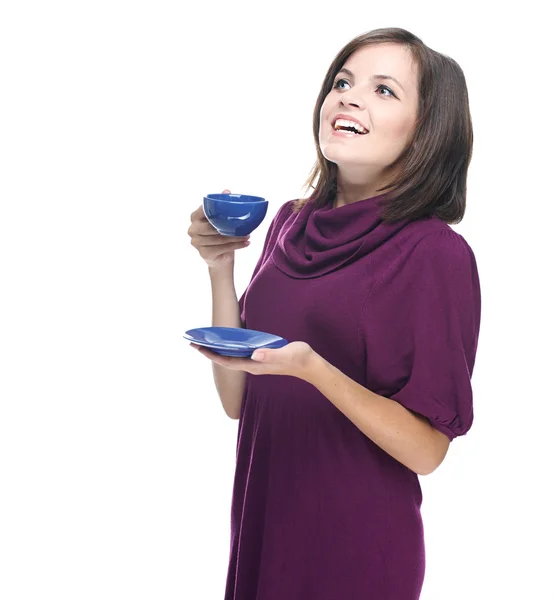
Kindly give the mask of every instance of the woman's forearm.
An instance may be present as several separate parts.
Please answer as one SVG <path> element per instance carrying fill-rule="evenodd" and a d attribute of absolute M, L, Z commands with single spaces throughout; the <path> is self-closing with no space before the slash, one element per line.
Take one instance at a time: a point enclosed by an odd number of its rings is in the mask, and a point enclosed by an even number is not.
<path fill-rule="evenodd" d="M 370 439 L 391 456 L 416 473 L 422 475 L 429 474 L 437 468 L 443 460 L 449 447 L 449 441 L 446 436 L 434 428 L 425 418 L 410 411 L 397 402 L 374 393 L 350 378 L 315 352 L 307 381 L 313 385 L 326 397 L 355 425 Z"/>
<path fill-rule="evenodd" d="M 242 327 L 237 296 L 234 283 L 234 262 L 215 270 L 210 268 L 209 273 L 212 289 L 212 326 L 221 327 Z M 231 370 L 212 362 L 214 381 L 224 410 L 229 417 L 235 419 L 239 418 L 242 399 L 246 381 L 246 373 L 242 371 Z"/>

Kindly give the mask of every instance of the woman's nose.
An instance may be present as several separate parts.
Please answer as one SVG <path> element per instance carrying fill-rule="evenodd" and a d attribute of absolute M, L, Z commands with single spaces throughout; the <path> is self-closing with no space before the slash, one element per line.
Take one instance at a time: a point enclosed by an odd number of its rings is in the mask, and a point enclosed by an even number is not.
<path fill-rule="evenodd" d="M 346 105 L 354 106 L 358 108 L 365 108 L 365 104 L 361 96 L 358 92 L 354 92 L 352 89 L 348 91 L 341 94 L 340 98 L 342 103 Z"/>

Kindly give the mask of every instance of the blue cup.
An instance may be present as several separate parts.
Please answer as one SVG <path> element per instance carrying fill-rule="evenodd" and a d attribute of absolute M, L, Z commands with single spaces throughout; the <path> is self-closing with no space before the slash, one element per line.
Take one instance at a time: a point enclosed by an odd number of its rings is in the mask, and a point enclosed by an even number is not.
<path fill-rule="evenodd" d="M 260 225 L 267 213 L 268 201 L 261 197 L 242 194 L 223 194 L 219 193 L 206 195 L 203 200 L 203 208 L 205 216 L 210 223 L 221 235 L 243 237 L 248 235 Z"/>

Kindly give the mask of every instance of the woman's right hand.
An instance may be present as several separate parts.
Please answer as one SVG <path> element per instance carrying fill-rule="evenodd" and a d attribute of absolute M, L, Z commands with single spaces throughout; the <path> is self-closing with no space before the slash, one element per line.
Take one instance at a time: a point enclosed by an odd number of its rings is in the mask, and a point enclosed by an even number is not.
<path fill-rule="evenodd" d="M 191 245 L 196 248 L 201 256 L 210 268 L 217 269 L 229 264 L 234 261 L 234 251 L 249 245 L 249 236 L 243 237 L 222 236 L 209 222 L 205 216 L 202 205 L 191 214 L 191 224 L 187 232 L 191 239 Z M 231 193 L 227 188 L 223 193 Z"/>

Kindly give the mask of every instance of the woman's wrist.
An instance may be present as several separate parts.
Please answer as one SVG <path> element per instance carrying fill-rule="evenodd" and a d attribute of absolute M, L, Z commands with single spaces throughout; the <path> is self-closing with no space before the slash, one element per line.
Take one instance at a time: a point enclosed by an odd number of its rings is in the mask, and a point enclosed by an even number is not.
<path fill-rule="evenodd" d="M 211 279 L 215 278 L 219 279 L 232 278 L 234 277 L 234 259 L 222 266 L 214 267 L 208 266 L 209 275 Z"/>

